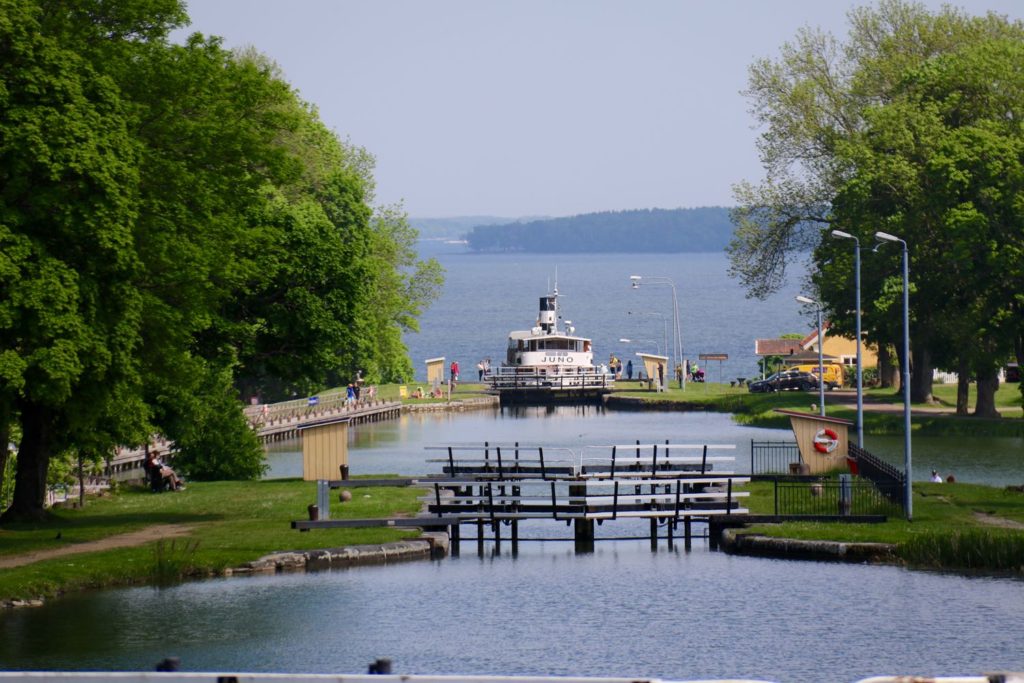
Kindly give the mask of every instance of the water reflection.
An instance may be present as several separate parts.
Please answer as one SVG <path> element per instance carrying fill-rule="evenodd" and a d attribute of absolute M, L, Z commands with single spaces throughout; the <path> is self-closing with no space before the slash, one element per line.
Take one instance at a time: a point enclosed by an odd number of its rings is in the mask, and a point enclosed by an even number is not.
<path fill-rule="evenodd" d="M 1020 670 L 1024 664 L 1018 640 L 1019 606 L 1024 603 L 1024 583 L 1006 579 L 961 577 L 909 572 L 895 568 L 738 558 L 700 550 L 651 553 L 644 542 L 599 543 L 593 555 L 575 555 L 570 544 L 525 544 L 517 558 L 467 555 L 447 560 L 312 574 L 206 581 L 165 589 L 128 589 L 66 599 L 40 609 L 12 611 L 0 617 L 0 659 L 6 668 L 147 669 L 166 655 L 180 656 L 186 670 L 241 670 L 307 672 L 362 672 L 376 657 L 391 656 L 397 673 L 441 674 L 445 673 L 664 677 L 670 679 L 750 677 L 784 681 L 847 681 L 882 673 L 978 674 L 990 670 Z"/>

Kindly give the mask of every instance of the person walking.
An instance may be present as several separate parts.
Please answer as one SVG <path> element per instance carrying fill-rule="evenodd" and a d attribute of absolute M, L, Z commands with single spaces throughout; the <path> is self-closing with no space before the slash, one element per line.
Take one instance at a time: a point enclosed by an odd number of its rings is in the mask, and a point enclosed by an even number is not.
<path fill-rule="evenodd" d="M 450 377 L 452 388 L 454 389 L 459 379 L 459 365 L 457 361 L 453 361 L 450 365 Z"/>
<path fill-rule="evenodd" d="M 664 364 L 659 362 L 657 369 L 658 375 L 658 391 L 664 391 Z"/>
<path fill-rule="evenodd" d="M 627 379 L 632 381 L 633 371 L 633 364 L 631 359 L 627 361 L 626 370 Z"/>

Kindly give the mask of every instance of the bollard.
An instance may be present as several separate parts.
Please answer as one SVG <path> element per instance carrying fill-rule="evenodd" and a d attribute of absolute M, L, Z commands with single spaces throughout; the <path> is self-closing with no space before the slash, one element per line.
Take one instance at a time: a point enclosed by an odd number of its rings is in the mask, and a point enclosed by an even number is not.
<path fill-rule="evenodd" d="M 349 480 L 349 464 L 343 464 L 339 466 L 340 470 L 341 480 Z"/>
<path fill-rule="evenodd" d="M 368 674 L 381 675 L 390 675 L 392 671 L 391 659 L 387 658 L 378 658 L 375 662 L 371 663 L 368 668 Z"/>
<path fill-rule="evenodd" d="M 180 668 L 180 658 L 176 657 L 168 657 L 157 663 L 155 670 L 158 672 L 177 672 Z"/>
<path fill-rule="evenodd" d="M 852 508 L 852 491 L 851 476 L 848 474 L 839 474 L 839 514 L 842 516 L 850 516 Z"/>
<path fill-rule="evenodd" d="M 317 506 L 314 504 L 310 504 L 307 509 L 310 521 L 317 521 L 319 518 L 319 512 Z"/>

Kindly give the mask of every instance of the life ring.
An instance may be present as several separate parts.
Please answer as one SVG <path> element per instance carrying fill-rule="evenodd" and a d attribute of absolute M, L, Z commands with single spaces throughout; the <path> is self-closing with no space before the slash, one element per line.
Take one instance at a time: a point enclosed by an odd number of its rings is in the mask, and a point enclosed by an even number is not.
<path fill-rule="evenodd" d="M 839 437 L 835 431 L 829 428 L 823 428 L 816 433 L 813 439 L 813 444 L 816 451 L 823 454 L 830 454 L 838 447 Z"/>

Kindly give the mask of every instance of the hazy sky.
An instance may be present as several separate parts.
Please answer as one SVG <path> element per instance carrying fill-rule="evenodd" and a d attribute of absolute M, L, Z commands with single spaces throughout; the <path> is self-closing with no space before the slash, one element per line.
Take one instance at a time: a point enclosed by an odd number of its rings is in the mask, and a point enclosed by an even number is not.
<path fill-rule="evenodd" d="M 807 24 L 845 36 L 847 8 L 864 3 L 826 0 L 610 1 L 596 0 L 434 1 L 424 0 L 190 0 L 191 30 L 223 36 L 228 47 L 252 45 L 276 61 L 303 98 L 317 105 L 326 124 L 376 157 L 377 203 L 402 203 L 411 217 L 565 215 L 605 210 L 732 205 L 731 186 L 741 179 L 758 180 L 762 175 L 747 101 L 740 94 L 747 82 L 747 67 L 755 58 L 777 56 L 779 46 Z M 1024 17 L 1023 0 L 992 0 L 952 3 L 978 15 L 991 10 L 1017 18 Z"/>

